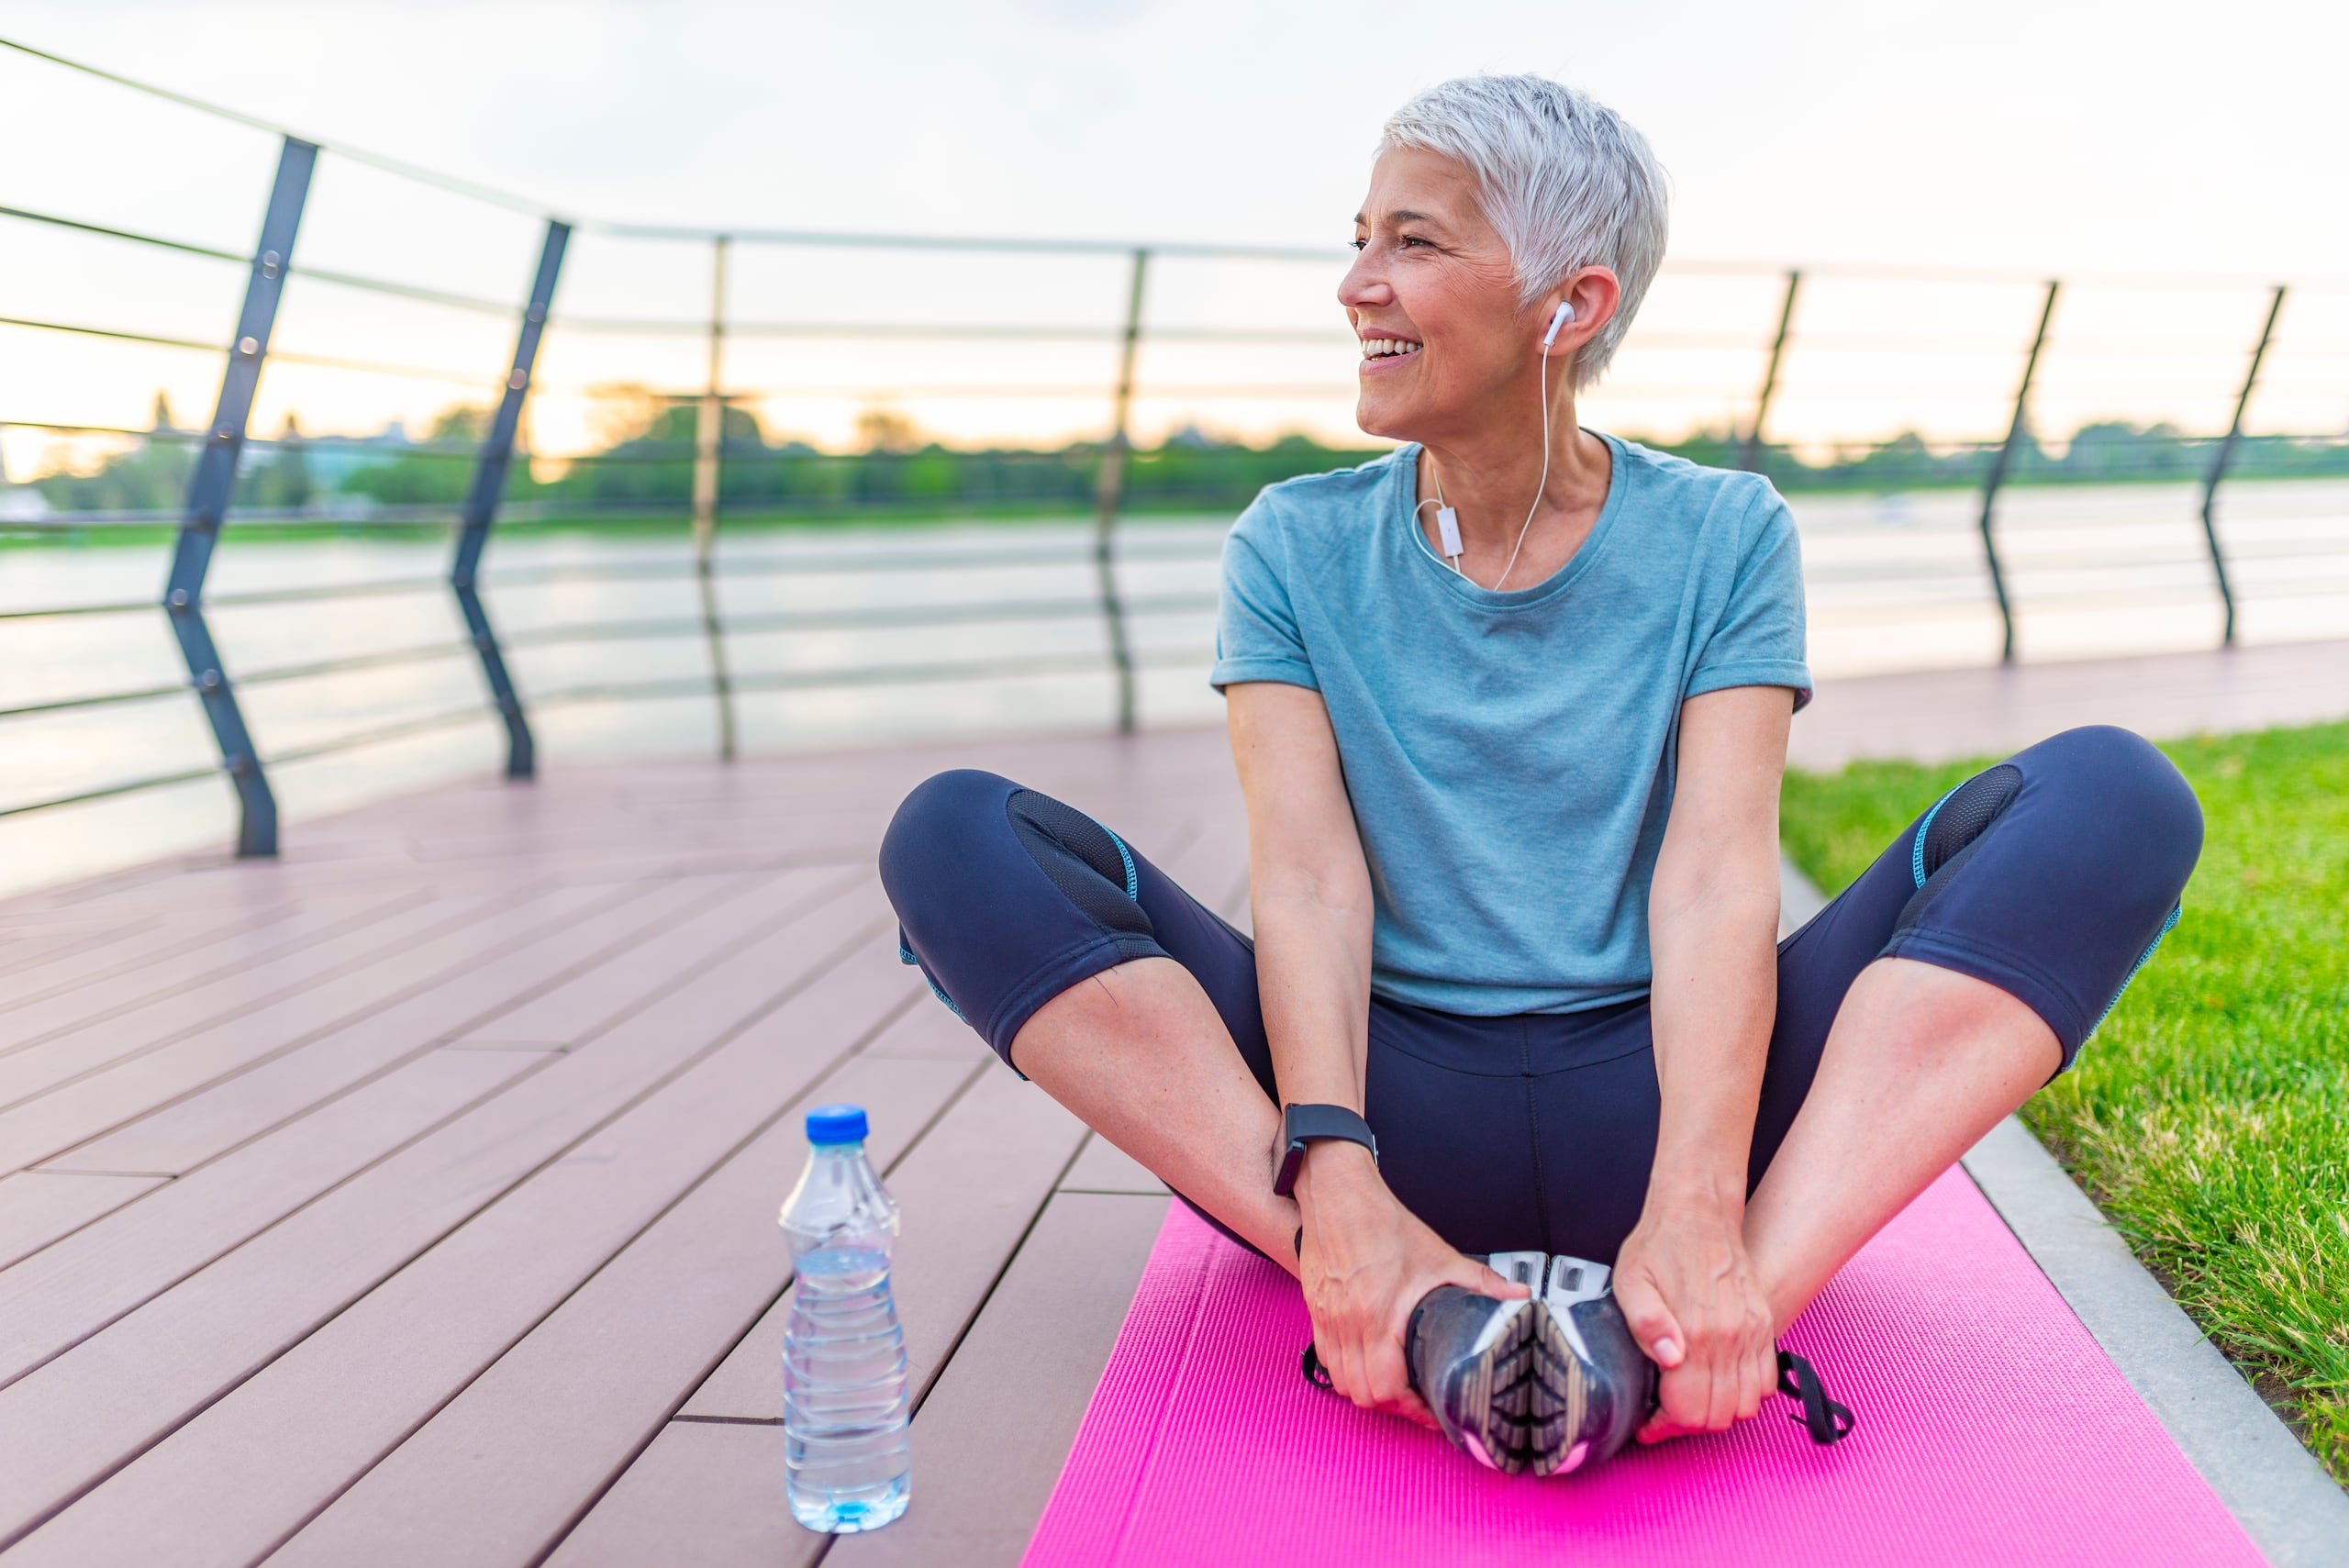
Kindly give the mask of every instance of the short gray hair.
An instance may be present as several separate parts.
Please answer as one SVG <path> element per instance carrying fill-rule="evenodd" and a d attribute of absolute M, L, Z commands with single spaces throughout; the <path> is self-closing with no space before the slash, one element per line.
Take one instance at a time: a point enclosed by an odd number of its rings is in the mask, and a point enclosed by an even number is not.
<path fill-rule="evenodd" d="M 1614 112 L 1576 90 L 1536 74 L 1482 74 L 1453 79 L 1418 95 L 1386 121 L 1378 150 L 1419 149 L 1455 159 L 1477 177 L 1481 207 L 1510 251 L 1522 306 L 1530 306 L 1576 267 L 1607 265 L 1620 280 L 1621 302 L 1615 316 L 1577 355 L 1574 375 L 1577 388 L 1597 381 L 1619 347 L 1663 259 L 1666 242 L 1668 195 L 1665 177 L 1643 136 Z"/>

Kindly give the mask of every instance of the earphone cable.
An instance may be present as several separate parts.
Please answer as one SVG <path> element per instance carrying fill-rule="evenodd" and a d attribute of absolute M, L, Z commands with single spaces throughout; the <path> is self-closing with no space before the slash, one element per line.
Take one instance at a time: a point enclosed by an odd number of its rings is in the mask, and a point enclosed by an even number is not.
<path fill-rule="evenodd" d="M 1551 412 L 1546 391 L 1547 341 L 1540 354 L 1537 395 L 1540 402 L 1542 428 L 1542 464 L 1534 496 L 1510 556 L 1492 591 L 1501 592 L 1512 570 L 1545 490 L 1551 450 Z"/>

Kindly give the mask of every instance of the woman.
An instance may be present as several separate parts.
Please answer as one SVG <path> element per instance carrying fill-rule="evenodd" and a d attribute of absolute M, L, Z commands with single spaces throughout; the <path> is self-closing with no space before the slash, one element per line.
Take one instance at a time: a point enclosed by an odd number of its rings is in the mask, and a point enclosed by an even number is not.
<path fill-rule="evenodd" d="M 1431 89 L 1387 122 L 1338 296 L 1361 341 L 1359 426 L 1404 444 L 1375 462 L 1268 488 L 1230 535 L 1217 666 L 1250 825 L 1253 945 L 1198 906 L 1114 834 L 1063 804 L 987 773 L 943 773 L 907 798 L 881 852 L 907 954 L 1008 1062 L 1302 1285 L 1326 1379 L 1357 1404 L 1435 1424 L 1489 1464 L 1547 1473 L 1605 1455 L 1631 1430 L 1652 1441 L 1751 1418 L 1774 1382 L 1774 1341 L 1849 1257 L 1987 1130 L 2065 1067 L 2165 929 L 2199 849 L 2199 810 L 2178 773 L 2143 740 L 2113 728 L 2069 731 L 1986 772 L 1932 807 L 1820 917 L 1778 943 L 1777 796 L 1792 714 L 1809 698 L 1797 531 L 1762 478 L 1700 468 L 1577 427 L 1575 395 L 1602 373 L 1663 256 L 1664 181 L 1640 135 L 1590 98 L 1538 77 L 1475 77 Z M 1564 1253 L 1565 1277 L 1514 1254 L 1502 1273 L 1469 1254 Z"/>

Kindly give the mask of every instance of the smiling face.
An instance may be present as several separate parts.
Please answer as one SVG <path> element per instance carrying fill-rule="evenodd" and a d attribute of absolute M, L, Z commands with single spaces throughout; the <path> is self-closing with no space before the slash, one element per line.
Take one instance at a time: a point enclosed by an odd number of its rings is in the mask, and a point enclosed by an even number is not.
<path fill-rule="evenodd" d="M 1520 309 L 1512 261 L 1505 244 L 1480 210 L 1474 174 L 1455 160 L 1422 150 L 1389 148 L 1375 161 L 1368 195 L 1354 225 L 1358 258 L 1342 281 L 1338 295 L 1362 343 L 1356 423 L 1368 435 L 1437 444 L 1533 402 L 1526 384 L 1536 372 L 1536 350 L 1553 298 Z"/>

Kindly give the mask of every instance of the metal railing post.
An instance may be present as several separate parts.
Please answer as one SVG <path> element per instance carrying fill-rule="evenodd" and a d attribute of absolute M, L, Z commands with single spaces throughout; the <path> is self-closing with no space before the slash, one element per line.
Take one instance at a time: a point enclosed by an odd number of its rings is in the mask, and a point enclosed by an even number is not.
<path fill-rule="evenodd" d="M 1776 387 L 1802 277 L 1799 269 L 1787 272 L 1779 318 L 1763 381 L 1757 394 L 1753 416 L 1744 445 L 1741 467 L 1750 472 L 1761 472 L 1765 424 Z"/>
<path fill-rule="evenodd" d="M 506 775 L 512 780 L 535 776 L 535 748 L 528 719 L 478 589 L 478 570 L 507 478 L 523 408 L 571 230 L 569 224 L 549 221 L 538 266 L 523 314 L 505 391 L 480 450 L 461 515 L 461 525 L 450 573 L 450 584 L 481 663 L 494 704 L 505 726 L 509 742 Z"/>
<path fill-rule="evenodd" d="M 2235 603 L 2215 524 L 2215 501 L 2239 441 L 2247 407 L 2255 387 L 2288 288 L 2279 284 L 2272 289 L 2270 306 L 2246 370 L 2229 428 L 2221 440 L 2207 477 L 2200 517 L 2224 612 L 2223 646 L 2232 647 L 2236 639 Z"/>
<path fill-rule="evenodd" d="M 278 845 L 277 807 L 261 758 L 245 722 L 203 612 L 204 581 L 234 493 L 242 444 L 318 150 L 315 144 L 285 137 L 221 388 L 189 483 L 162 603 L 239 800 L 240 821 L 236 851 L 242 857 L 275 855 Z"/>
<path fill-rule="evenodd" d="M 1979 527 L 1987 564 L 2001 617 L 2003 631 L 2001 662 L 2014 662 L 2016 637 L 2015 614 L 2005 583 L 1993 529 L 1995 503 L 2016 450 L 2026 431 L 2027 405 L 2061 287 L 2060 280 L 2050 280 L 2045 286 L 2043 307 L 2016 394 L 2009 433 L 1997 451 L 1985 481 Z"/>
<path fill-rule="evenodd" d="M 1114 391 L 1111 431 L 1104 449 L 1097 483 L 1095 550 L 1100 597 L 1111 661 L 1117 680 L 1119 732 L 1132 733 L 1136 722 L 1133 667 L 1123 608 L 1116 584 L 1114 553 L 1115 535 L 1122 503 L 1126 462 L 1130 450 L 1129 419 L 1149 254 L 1148 249 L 1137 248 L 1133 252 L 1128 306 L 1122 337 L 1118 380 Z"/>
<path fill-rule="evenodd" d="M 722 456 L 724 403 L 721 384 L 729 237 L 721 235 L 714 238 L 712 296 L 706 388 L 697 407 L 692 508 L 695 568 L 717 709 L 720 758 L 731 762 L 737 755 L 735 715 L 713 569 L 714 545 Z"/>

